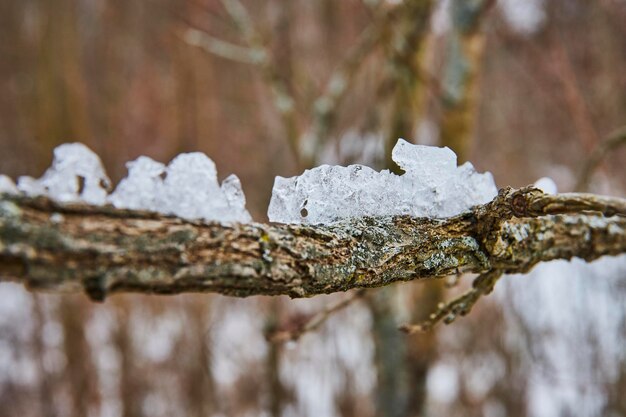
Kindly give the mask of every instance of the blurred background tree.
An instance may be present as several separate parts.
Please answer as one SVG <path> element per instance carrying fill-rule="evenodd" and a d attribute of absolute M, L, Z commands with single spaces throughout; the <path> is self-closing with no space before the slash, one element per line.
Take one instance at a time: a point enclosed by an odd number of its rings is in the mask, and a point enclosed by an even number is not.
<path fill-rule="evenodd" d="M 449 146 L 480 170 L 492 170 L 499 185 L 524 186 L 547 174 L 565 191 L 571 191 L 590 152 L 615 129 L 626 124 L 626 2 L 619 0 L 404 0 L 267 0 L 261 1 L 207 0 L 98 1 L 90 0 L 4 0 L 0 6 L 0 171 L 14 177 L 24 174 L 39 176 L 50 161 L 52 148 L 64 142 L 81 141 L 100 154 L 114 181 L 125 176 L 124 162 L 143 154 L 164 162 L 183 151 L 204 151 L 215 161 L 222 177 L 235 172 L 241 179 L 254 219 L 264 222 L 274 176 L 292 176 L 313 165 L 363 163 L 378 169 L 391 168 L 389 150 L 399 136 L 420 144 Z M 0 416 L 296 416 L 479 416 L 626 415 L 626 305 L 626 260 L 621 257 L 592 264 L 558 262 L 540 267 L 528 276 L 508 279 L 467 318 L 447 328 L 408 337 L 396 331 L 399 323 L 424 319 L 441 300 L 459 291 L 437 283 L 409 283 L 367 293 L 330 317 L 316 332 L 304 335 L 296 342 L 269 342 L 265 336 L 275 330 L 293 328 L 343 295 L 300 300 L 254 298 L 246 300 L 190 295 L 171 297 L 118 296 L 98 306 L 79 296 L 34 295 L 8 283 L 0 287 Z M 589 182 L 593 192 L 624 196 L 626 152 L 613 150 Z"/>

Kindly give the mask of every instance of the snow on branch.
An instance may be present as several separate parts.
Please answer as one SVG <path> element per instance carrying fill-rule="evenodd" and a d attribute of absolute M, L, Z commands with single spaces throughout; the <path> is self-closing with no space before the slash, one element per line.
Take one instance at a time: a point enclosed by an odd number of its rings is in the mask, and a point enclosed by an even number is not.
<path fill-rule="evenodd" d="M 270 219 L 287 224 L 252 224 L 238 178 L 232 174 L 219 185 L 214 163 L 203 153 L 180 154 L 166 166 L 143 156 L 127 164 L 130 172 L 111 193 L 109 180 L 98 157 L 82 144 L 65 144 L 55 150 L 53 164 L 40 179 L 21 177 L 16 187 L 8 177 L 0 176 L 0 279 L 21 282 L 32 290 L 85 291 L 93 300 L 102 300 L 112 293 L 127 292 L 170 294 L 189 292 L 214 292 L 232 296 L 267 295 L 311 296 L 354 289 L 385 286 L 394 282 L 443 277 L 461 272 L 480 273 L 469 293 L 439 309 L 425 326 L 405 328 L 408 333 L 467 313 L 481 296 L 490 292 L 501 274 L 525 272 L 540 262 L 577 257 L 590 261 L 599 257 L 626 253 L 626 200 L 586 194 L 547 194 L 535 187 L 497 190 L 490 173 L 477 174 L 469 162 L 457 168 L 455 155 L 449 149 L 417 146 L 400 140 L 391 155 L 405 172 L 402 176 L 357 165 L 346 167 L 320 166 L 293 178 L 277 177 L 269 212 Z"/>

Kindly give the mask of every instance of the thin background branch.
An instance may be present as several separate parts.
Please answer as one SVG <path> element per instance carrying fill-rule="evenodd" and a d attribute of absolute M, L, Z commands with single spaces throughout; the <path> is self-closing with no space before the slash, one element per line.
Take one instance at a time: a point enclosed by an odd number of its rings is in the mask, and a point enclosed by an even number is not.
<path fill-rule="evenodd" d="M 605 140 L 598 144 L 584 164 L 580 172 L 575 189 L 577 191 L 585 191 L 588 189 L 591 178 L 594 172 L 609 153 L 626 144 L 626 126 L 622 126 L 622 127 L 612 132 Z"/>

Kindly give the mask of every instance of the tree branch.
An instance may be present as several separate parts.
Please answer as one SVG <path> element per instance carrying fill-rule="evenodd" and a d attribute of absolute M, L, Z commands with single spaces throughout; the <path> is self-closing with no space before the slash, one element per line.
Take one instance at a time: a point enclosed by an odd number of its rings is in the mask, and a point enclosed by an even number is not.
<path fill-rule="evenodd" d="M 428 331 L 441 322 L 448 324 L 452 323 L 458 316 L 464 316 L 468 314 L 481 296 L 491 293 L 498 279 L 502 276 L 502 272 L 497 270 L 493 270 L 482 274 L 477 277 L 472 284 L 472 288 L 460 296 L 447 303 L 440 303 L 436 311 L 429 316 L 429 319 L 419 324 L 406 324 L 399 327 L 400 330 L 408 334 L 415 334 L 413 333 Z"/>
<path fill-rule="evenodd" d="M 205 32 L 192 28 L 188 28 L 181 37 L 188 44 L 202 48 L 206 51 L 220 57 L 242 63 L 251 64 L 259 64 L 265 57 L 264 52 L 252 48 L 240 46 L 214 37 Z"/>
<path fill-rule="evenodd" d="M 388 8 L 382 7 L 375 11 L 372 22 L 362 31 L 354 46 L 350 49 L 332 72 L 320 95 L 316 98 L 313 104 L 312 125 L 303 140 L 311 142 L 303 145 L 303 152 L 309 152 L 305 157 L 309 159 L 309 164 L 313 167 L 324 143 L 327 139 L 335 123 L 339 106 L 355 81 L 357 73 L 363 68 L 363 64 L 366 59 L 381 42 L 395 20 L 406 12 L 410 5 L 414 4 L 416 0 L 409 0 Z"/>
<path fill-rule="evenodd" d="M 614 131 L 603 141 L 597 146 L 586 161 L 581 171 L 575 187 L 575 191 L 587 191 L 593 173 L 608 154 L 619 147 L 619 146 L 626 145 L 626 126 L 622 126 L 622 127 Z"/>
<path fill-rule="evenodd" d="M 59 205 L 47 199 L 0 195 L 0 279 L 21 282 L 32 290 L 67 291 L 84 290 L 93 300 L 102 300 L 111 293 L 125 292 L 171 294 L 187 292 L 214 292 L 235 296 L 288 294 L 293 297 L 306 297 L 358 288 L 385 286 L 393 282 L 442 277 L 459 272 L 483 273 L 496 270 L 505 273 L 526 272 L 539 262 L 577 257 L 590 261 L 604 255 L 626 253 L 626 200 L 603 198 L 588 194 L 568 194 L 551 196 L 531 187 L 520 189 L 503 189 L 493 201 L 454 218 L 443 220 L 402 216 L 379 218 L 355 218 L 332 225 L 233 224 L 194 222 L 147 212 L 120 210 L 109 206 Z"/>
<path fill-rule="evenodd" d="M 291 324 L 273 329 L 266 334 L 266 338 L 270 341 L 276 343 L 299 340 L 304 334 L 315 331 L 331 317 L 335 313 L 347 307 L 364 295 L 364 289 L 358 289 L 347 297 L 335 303 L 328 306 L 322 310 L 307 318 L 302 322 L 296 322 L 295 325 Z"/>
<path fill-rule="evenodd" d="M 239 0 L 221 0 L 222 4 L 247 46 L 239 46 L 214 37 L 203 31 L 191 28 L 186 31 L 182 37 L 184 41 L 191 45 L 200 47 L 209 53 L 238 62 L 256 65 L 261 69 L 265 82 L 269 86 L 273 96 L 273 104 L 281 118 L 289 145 L 296 160 L 297 165 L 301 165 L 299 149 L 299 135 L 296 116 L 295 100 L 290 91 L 288 84 L 281 76 L 278 66 L 273 57 L 270 49 L 264 40 L 245 7 Z"/>

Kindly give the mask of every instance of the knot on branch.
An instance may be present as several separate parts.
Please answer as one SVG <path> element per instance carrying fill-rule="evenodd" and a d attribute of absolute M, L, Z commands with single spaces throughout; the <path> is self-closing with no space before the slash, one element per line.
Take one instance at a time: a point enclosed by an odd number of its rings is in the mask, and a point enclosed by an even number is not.
<path fill-rule="evenodd" d="M 528 207 L 526 199 L 524 195 L 520 194 L 516 194 L 512 199 L 511 204 L 511 208 L 514 215 L 518 217 L 522 217 L 526 216 Z"/>
<path fill-rule="evenodd" d="M 536 200 L 546 196 L 542 191 L 534 187 L 530 186 L 519 189 L 515 189 L 511 187 L 505 187 L 499 190 L 498 194 L 491 202 L 481 206 L 475 207 L 471 214 L 473 217 L 472 221 L 477 240 L 481 243 L 486 253 L 492 254 L 492 244 L 496 241 L 503 223 L 515 217 L 521 218 L 533 216 L 535 212 L 531 208 Z"/>
<path fill-rule="evenodd" d="M 533 186 L 529 186 L 518 189 L 507 187 L 500 189 L 498 196 L 490 204 L 486 205 L 487 211 L 496 216 L 502 221 L 507 220 L 514 216 L 519 218 L 536 216 L 538 213 L 533 209 L 536 201 L 549 196 L 539 189 Z"/>

